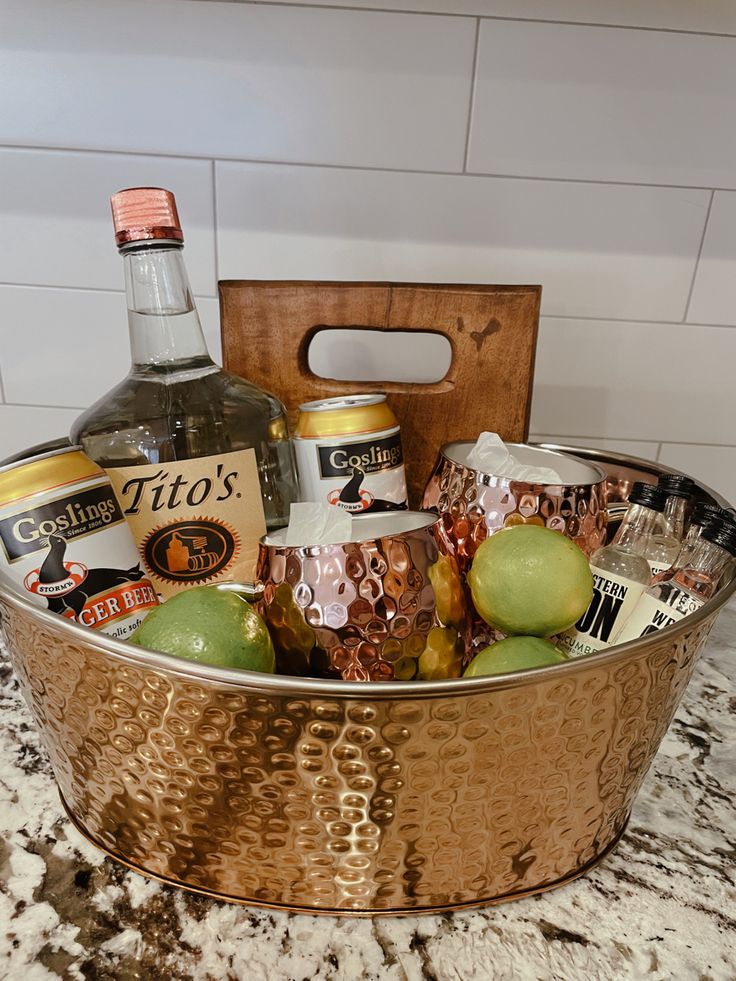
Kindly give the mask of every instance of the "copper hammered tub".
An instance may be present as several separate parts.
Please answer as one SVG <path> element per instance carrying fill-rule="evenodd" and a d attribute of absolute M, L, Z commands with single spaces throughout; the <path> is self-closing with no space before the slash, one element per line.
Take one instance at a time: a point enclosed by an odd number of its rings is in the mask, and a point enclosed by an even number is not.
<path fill-rule="evenodd" d="M 15 592 L 0 591 L 3 631 L 25 696 L 48 751 L 66 809 L 79 831 L 117 860 L 144 874 L 221 899 L 300 911 L 357 914 L 435 911 L 493 903 L 550 889 L 579 876 L 607 854 L 622 834 L 634 799 L 692 673 L 694 664 L 719 610 L 736 589 L 735 579 L 695 614 L 653 636 L 561 665 L 520 674 L 452 681 L 365 683 L 283 677 L 208 668 L 121 644 L 37 609 Z M 572 451 L 605 467 L 615 499 L 619 484 L 667 470 L 647 462 L 578 448 Z"/>

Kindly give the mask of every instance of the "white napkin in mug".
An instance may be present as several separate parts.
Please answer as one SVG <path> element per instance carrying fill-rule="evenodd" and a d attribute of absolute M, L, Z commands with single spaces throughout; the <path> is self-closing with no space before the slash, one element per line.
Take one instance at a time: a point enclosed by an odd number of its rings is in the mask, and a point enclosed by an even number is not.
<path fill-rule="evenodd" d="M 557 484 L 562 482 L 559 474 L 552 468 L 531 466 L 520 463 L 509 451 L 506 445 L 496 432 L 483 432 L 467 456 L 467 464 L 474 469 L 495 476 L 532 483 Z"/>

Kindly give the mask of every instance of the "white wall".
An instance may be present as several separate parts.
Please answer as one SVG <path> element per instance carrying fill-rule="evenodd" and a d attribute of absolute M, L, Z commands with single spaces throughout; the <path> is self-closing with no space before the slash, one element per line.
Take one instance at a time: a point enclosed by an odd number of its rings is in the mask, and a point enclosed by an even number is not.
<path fill-rule="evenodd" d="M 725 4 L 673 4 L 671 24 L 664 4 L 642 22 L 637 4 L 593 4 L 589 19 L 616 26 L 539 21 L 539 1 L 465 0 L 395 0 L 382 4 L 427 12 L 395 12 L 331 7 L 173 0 L 33 0 L 4 0 L 0 50 L 0 456 L 66 431 L 75 414 L 125 373 L 128 357 L 120 263 L 113 245 L 107 199 L 119 187 L 159 183 L 176 191 L 187 238 L 187 260 L 212 348 L 219 351 L 216 279 L 234 277 L 379 279 L 543 283 L 544 292 L 532 422 L 532 434 L 622 449 L 690 471 L 736 500 L 736 127 L 736 27 Z M 582 19 L 579 0 L 556 0 L 545 9 L 568 21 Z"/>

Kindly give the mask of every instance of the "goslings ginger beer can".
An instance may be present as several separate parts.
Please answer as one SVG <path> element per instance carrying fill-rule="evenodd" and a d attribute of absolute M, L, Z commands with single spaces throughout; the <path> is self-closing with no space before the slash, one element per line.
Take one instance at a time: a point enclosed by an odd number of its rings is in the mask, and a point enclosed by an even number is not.
<path fill-rule="evenodd" d="M 144 570 L 133 538 L 105 472 L 76 447 L 71 447 L 22 460 L 0 468 L 0 575 L 12 581 L 21 592 L 45 609 L 124 641 L 160 601 Z"/>
<path fill-rule="evenodd" d="M 352 513 L 404 510 L 408 507 L 407 490 L 399 423 L 382 393 L 330 398 L 301 404 L 294 440 L 303 500 L 324 502 L 341 507 Z"/>

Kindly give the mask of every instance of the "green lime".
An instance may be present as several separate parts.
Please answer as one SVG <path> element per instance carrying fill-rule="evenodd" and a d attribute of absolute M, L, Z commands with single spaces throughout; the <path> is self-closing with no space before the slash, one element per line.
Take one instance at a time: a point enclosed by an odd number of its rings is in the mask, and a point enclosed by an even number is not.
<path fill-rule="evenodd" d="M 588 561 L 578 546 L 559 532 L 533 524 L 522 524 L 505 529 L 487 538 L 479 547 L 474 557 L 468 579 L 474 604 L 480 615 L 492 626 L 507 634 L 546 637 L 562 631 L 573 625 L 589 606 L 593 595 L 593 580 Z"/>
<path fill-rule="evenodd" d="M 463 677 L 473 677 L 525 670 L 536 667 L 560 663 L 568 659 L 565 654 L 548 641 L 535 636 L 512 636 L 497 642 L 481 651 L 471 662 L 464 673 Z"/>
<path fill-rule="evenodd" d="M 274 673 L 275 668 L 275 655 L 273 645 L 265 623 L 247 601 L 235 592 L 225 591 L 212 585 L 191 588 L 177 594 L 151 612 L 131 636 L 130 643 L 213 666 Z"/>

